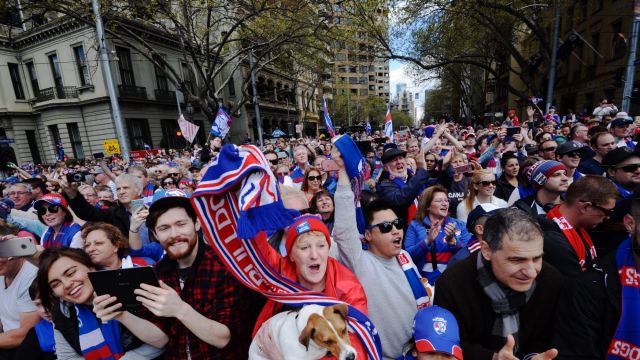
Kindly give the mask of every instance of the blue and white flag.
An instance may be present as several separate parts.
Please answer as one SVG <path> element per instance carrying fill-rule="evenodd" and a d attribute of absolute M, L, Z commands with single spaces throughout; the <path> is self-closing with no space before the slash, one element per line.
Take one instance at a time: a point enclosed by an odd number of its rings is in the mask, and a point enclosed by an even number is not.
<path fill-rule="evenodd" d="M 372 129 L 371 125 L 369 121 L 367 121 L 365 125 L 365 129 L 368 135 L 371 135 L 372 131 Z"/>
<path fill-rule="evenodd" d="M 326 128 L 332 138 L 336 136 L 334 127 L 333 129 L 332 121 L 329 115 L 326 99 L 327 98 L 323 96 L 323 109 L 325 125 Z"/>
<path fill-rule="evenodd" d="M 384 129 L 385 135 L 387 137 L 392 141 L 394 136 L 393 130 L 392 119 L 390 109 L 390 105 L 388 102 L 387 107 L 387 113 L 386 113 Z"/>
<path fill-rule="evenodd" d="M 224 107 L 220 106 L 217 113 L 214 121 L 210 130 L 210 134 L 217 137 L 224 139 L 228 133 L 231 127 L 232 119 L 230 115 L 225 111 Z"/>
<path fill-rule="evenodd" d="M 62 140 L 59 140 L 56 145 L 57 150 L 56 151 L 56 160 L 59 161 L 63 161 L 65 156 L 64 148 L 63 145 Z"/>

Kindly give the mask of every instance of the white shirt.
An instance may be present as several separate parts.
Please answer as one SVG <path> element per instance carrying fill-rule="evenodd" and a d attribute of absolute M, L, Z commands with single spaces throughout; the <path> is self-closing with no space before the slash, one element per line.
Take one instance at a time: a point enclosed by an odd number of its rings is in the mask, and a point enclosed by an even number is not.
<path fill-rule="evenodd" d="M 25 261 L 15 278 L 9 287 L 5 288 L 5 277 L 0 275 L 0 319 L 3 331 L 14 330 L 20 328 L 20 317 L 22 313 L 34 312 L 36 309 L 29 295 L 28 290 L 37 275 L 37 267 L 30 263 Z"/>

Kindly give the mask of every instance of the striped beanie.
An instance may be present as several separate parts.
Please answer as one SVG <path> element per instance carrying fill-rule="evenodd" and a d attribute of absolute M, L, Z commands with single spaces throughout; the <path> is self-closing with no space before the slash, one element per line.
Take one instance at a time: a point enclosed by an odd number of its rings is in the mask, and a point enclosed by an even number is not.
<path fill-rule="evenodd" d="M 565 166 L 561 163 L 557 161 L 549 160 L 543 160 L 537 162 L 529 168 L 530 173 L 529 178 L 531 184 L 536 191 L 542 188 L 547 181 L 549 177 L 553 175 L 556 171 L 561 170 L 567 170 Z"/>

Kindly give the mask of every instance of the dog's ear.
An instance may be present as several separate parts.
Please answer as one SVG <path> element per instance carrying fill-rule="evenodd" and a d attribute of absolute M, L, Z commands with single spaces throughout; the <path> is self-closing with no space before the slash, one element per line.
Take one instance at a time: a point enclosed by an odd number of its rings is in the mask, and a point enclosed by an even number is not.
<path fill-rule="evenodd" d="M 335 314 L 339 314 L 342 318 L 343 320 L 347 321 L 348 315 L 348 306 L 345 304 L 337 304 L 333 306 L 333 311 Z"/>
<path fill-rule="evenodd" d="M 307 324 L 303 330 L 301 332 L 299 338 L 299 342 L 303 345 L 304 345 L 306 350 L 308 351 L 309 343 L 311 338 L 315 333 L 316 329 L 315 328 L 315 322 L 312 318 L 318 316 L 317 314 L 312 314 L 309 318 Z"/>

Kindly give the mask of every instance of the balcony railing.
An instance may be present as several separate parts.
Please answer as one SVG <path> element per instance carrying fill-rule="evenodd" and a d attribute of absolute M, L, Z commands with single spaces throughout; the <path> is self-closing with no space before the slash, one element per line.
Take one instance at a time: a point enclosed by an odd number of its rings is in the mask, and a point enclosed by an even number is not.
<path fill-rule="evenodd" d="M 146 88 L 144 87 L 124 85 L 118 85 L 119 96 L 123 98 L 140 99 L 146 100 L 147 98 Z"/>
<path fill-rule="evenodd" d="M 173 102 L 176 100 L 175 97 L 175 91 L 157 89 L 155 91 L 155 98 L 157 101 L 168 102 Z"/>
<path fill-rule="evenodd" d="M 62 86 L 58 87 L 52 87 L 39 90 L 34 100 L 36 102 L 41 102 L 56 99 L 67 99 L 78 98 L 78 91 L 77 87 L 71 86 Z"/>

